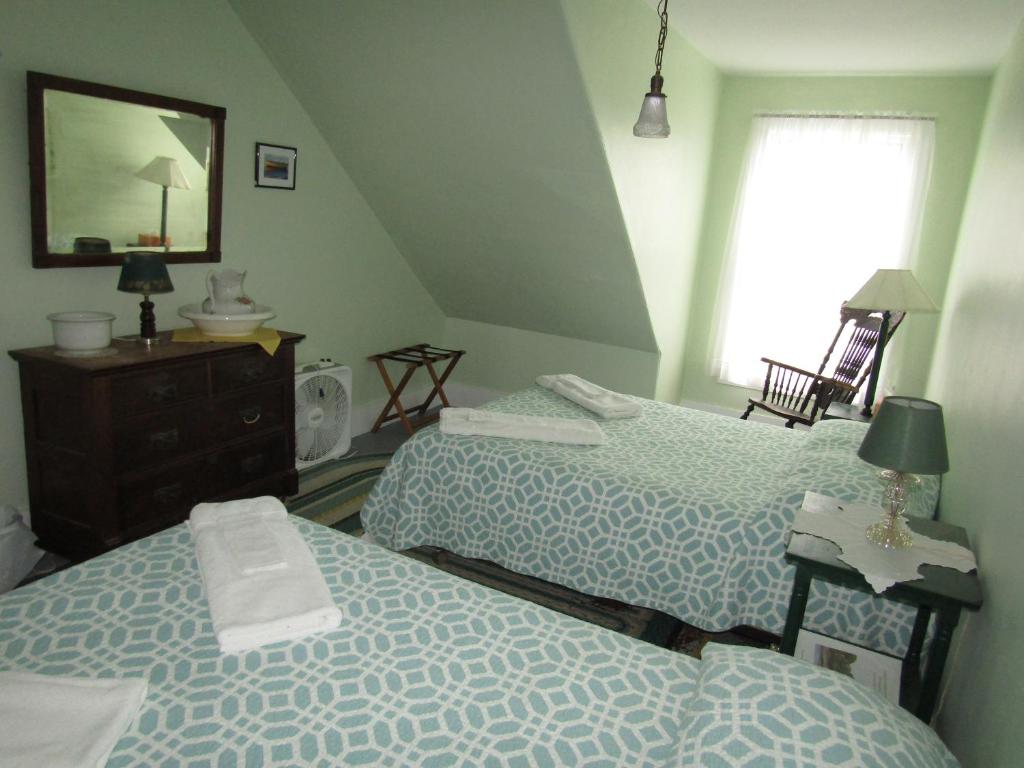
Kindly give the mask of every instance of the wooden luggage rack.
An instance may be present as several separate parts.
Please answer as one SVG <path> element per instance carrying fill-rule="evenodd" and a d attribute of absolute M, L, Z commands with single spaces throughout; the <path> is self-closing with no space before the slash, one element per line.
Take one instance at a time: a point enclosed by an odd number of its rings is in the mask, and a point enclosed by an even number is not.
<path fill-rule="evenodd" d="M 445 407 L 451 406 L 444 392 L 443 386 L 465 351 L 439 348 L 426 343 L 419 344 L 368 356 L 368 360 L 375 362 L 391 398 L 373 424 L 372 432 L 376 432 L 388 421 L 399 419 L 410 436 L 418 429 L 438 420 L 438 415 L 427 416 L 427 410 L 437 396 Z M 413 374 L 420 367 L 426 368 L 434 385 L 425 400 L 417 406 L 410 408 L 403 407 L 400 397 Z M 396 388 L 385 367 L 385 361 L 405 363 L 406 369 Z M 449 360 L 440 377 L 433 364 Z M 420 414 L 414 421 L 409 418 L 409 414 Z M 396 412 L 390 414 L 393 407 Z"/>

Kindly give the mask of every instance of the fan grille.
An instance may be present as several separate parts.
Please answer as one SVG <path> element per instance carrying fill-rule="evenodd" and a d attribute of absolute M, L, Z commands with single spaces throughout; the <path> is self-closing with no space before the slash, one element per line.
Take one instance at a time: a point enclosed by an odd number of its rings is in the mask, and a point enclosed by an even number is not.
<path fill-rule="evenodd" d="M 296 458 L 303 462 L 314 462 L 328 455 L 342 439 L 349 416 L 348 396 L 344 384 L 334 377 L 324 374 L 316 374 L 305 381 L 297 388 L 295 396 L 296 418 Z"/>

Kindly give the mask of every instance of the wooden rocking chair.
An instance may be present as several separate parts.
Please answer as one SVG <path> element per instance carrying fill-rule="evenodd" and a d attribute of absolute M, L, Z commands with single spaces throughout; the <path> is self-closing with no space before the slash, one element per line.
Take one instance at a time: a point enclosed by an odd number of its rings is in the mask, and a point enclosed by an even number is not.
<path fill-rule="evenodd" d="M 758 408 L 785 419 L 787 428 L 791 428 L 797 423 L 811 426 L 833 402 L 850 404 L 870 373 L 874 348 L 879 341 L 881 317 L 868 310 L 847 308 L 844 301 L 841 311 L 840 325 L 816 373 L 811 372 L 767 358 L 760 359 L 768 365 L 761 398 L 748 400 L 749 405 L 740 418 L 747 419 L 754 409 Z M 853 329 L 842 355 L 830 375 L 824 375 L 830 359 L 847 326 L 852 321 Z M 887 344 L 906 315 L 901 312 L 892 312 L 890 327 L 883 344 Z"/>

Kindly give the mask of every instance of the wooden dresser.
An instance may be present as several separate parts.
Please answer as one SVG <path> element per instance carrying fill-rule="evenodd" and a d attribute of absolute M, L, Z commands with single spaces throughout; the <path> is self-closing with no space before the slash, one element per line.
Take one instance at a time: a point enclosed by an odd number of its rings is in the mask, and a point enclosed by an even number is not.
<path fill-rule="evenodd" d="M 19 364 L 32 527 L 42 546 L 77 561 L 183 521 L 196 502 L 264 495 L 286 496 L 298 490 L 294 458 L 294 345 L 305 336 L 281 331 L 282 342 L 273 357 L 252 343 L 171 343 L 167 332 L 151 350 L 130 341 L 113 341 L 117 354 L 101 357 L 60 357 L 53 346 L 11 351 L 11 355 Z"/>

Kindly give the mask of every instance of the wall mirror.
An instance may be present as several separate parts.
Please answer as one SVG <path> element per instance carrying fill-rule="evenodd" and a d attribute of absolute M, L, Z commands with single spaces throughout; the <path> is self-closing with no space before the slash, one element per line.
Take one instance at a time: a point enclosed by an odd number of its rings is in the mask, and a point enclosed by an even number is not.
<path fill-rule="evenodd" d="M 224 108 L 189 101 L 28 71 L 29 152 L 33 267 L 119 266 L 127 250 L 163 251 L 167 263 L 219 262 L 223 173 Z"/>

